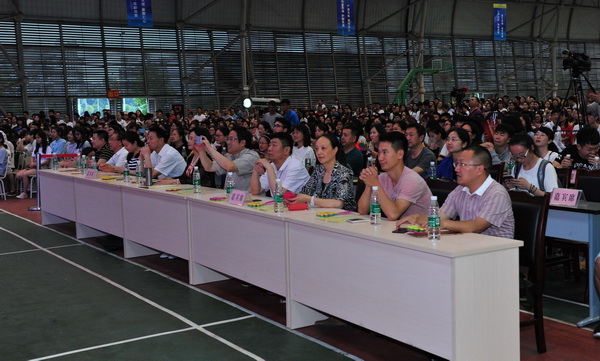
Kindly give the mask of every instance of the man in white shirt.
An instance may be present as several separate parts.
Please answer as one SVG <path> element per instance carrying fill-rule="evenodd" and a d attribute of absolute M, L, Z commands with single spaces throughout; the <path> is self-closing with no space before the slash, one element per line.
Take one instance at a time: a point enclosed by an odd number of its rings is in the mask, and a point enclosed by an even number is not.
<path fill-rule="evenodd" d="M 280 179 L 283 187 L 283 192 L 289 191 L 293 193 L 299 192 L 303 185 L 309 180 L 310 176 L 302 163 L 291 156 L 293 144 L 291 136 L 286 133 L 281 132 L 273 134 L 271 138 L 268 150 L 268 154 L 270 161 L 263 158 L 256 161 L 254 167 L 252 175 L 250 189 L 252 194 L 256 195 L 269 190 L 272 196 L 276 183 L 276 179 Z"/>
<path fill-rule="evenodd" d="M 196 113 L 193 117 L 193 119 L 198 121 L 199 123 L 203 122 L 206 118 L 206 116 L 204 113 L 202 108 L 200 107 L 198 107 Z"/>
<path fill-rule="evenodd" d="M 105 163 L 105 170 L 104 168 L 101 170 L 106 171 L 121 172 L 125 167 L 127 163 L 127 157 L 128 151 L 122 146 L 122 140 L 123 132 L 113 132 L 109 137 L 109 146 L 111 150 L 116 153 Z"/>
<path fill-rule="evenodd" d="M 153 178 L 161 178 L 165 177 L 176 178 L 182 175 L 185 170 L 186 162 L 179 152 L 167 144 L 168 136 L 165 130 L 156 126 L 150 128 L 146 137 L 147 145 L 141 149 L 140 155 L 140 159 L 143 163 L 145 168 L 153 168 L 152 175 Z"/>

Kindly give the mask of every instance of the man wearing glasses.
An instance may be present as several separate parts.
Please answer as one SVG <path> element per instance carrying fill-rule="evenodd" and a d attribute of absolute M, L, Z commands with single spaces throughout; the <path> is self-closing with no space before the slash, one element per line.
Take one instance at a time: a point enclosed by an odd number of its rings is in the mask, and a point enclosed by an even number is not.
<path fill-rule="evenodd" d="M 468 232 L 508 238 L 514 238 L 514 219 L 511 200 L 506 189 L 488 175 L 492 164 L 490 154 L 484 147 L 474 146 L 466 149 L 461 152 L 455 164 L 458 186 L 448 196 L 441 208 L 441 228 L 464 233 Z M 427 225 L 427 214 L 413 214 L 398 221 L 397 226 L 404 224 L 412 224 Z"/>
<path fill-rule="evenodd" d="M 275 121 L 272 128 L 273 128 L 273 132 L 277 133 L 278 132 L 283 132 L 287 134 L 289 134 L 291 126 L 289 121 L 287 119 L 283 118 L 279 118 L 275 120 Z"/>
<path fill-rule="evenodd" d="M 217 176 L 221 176 L 228 172 L 233 172 L 233 178 L 236 189 L 250 191 L 250 182 L 255 161 L 259 158 L 258 153 L 245 147 L 251 143 L 252 135 L 247 129 L 241 126 L 235 126 L 229 133 L 226 139 L 227 143 L 228 155 L 223 155 L 211 146 L 207 139 L 203 138 L 202 143 L 198 145 L 200 160 L 204 169 L 209 172 L 215 172 Z M 212 160 L 208 157 L 207 153 L 210 153 Z"/>

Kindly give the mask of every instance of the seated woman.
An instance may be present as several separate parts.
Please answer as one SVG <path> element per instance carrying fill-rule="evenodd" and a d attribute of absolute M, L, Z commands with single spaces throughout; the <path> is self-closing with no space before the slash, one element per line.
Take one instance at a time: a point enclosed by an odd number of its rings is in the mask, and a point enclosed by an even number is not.
<path fill-rule="evenodd" d="M 294 142 L 295 143 L 292 152 L 292 157 L 298 160 L 307 167 L 314 166 L 315 162 L 315 154 L 311 146 L 310 130 L 307 125 L 301 123 L 293 128 L 291 135 Z"/>
<path fill-rule="evenodd" d="M 541 158 L 546 160 L 552 163 L 559 155 L 557 146 L 553 143 L 554 137 L 554 132 L 550 128 L 542 126 L 542 127 L 536 129 L 533 137 L 536 150 L 536 154 Z"/>
<path fill-rule="evenodd" d="M 270 140 L 270 135 L 268 134 L 263 134 L 265 135 L 261 135 L 258 141 L 258 145 L 257 154 L 258 152 L 260 158 L 267 158 L 267 156 Z"/>
<path fill-rule="evenodd" d="M 127 150 L 128 154 L 127 154 L 125 167 L 119 167 L 113 166 L 113 170 L 118 173 L 121 173 L 127 168 L 132 176 L 135 174 L 140 154 L 141 149 L 145 144 L 140 138 L 137 132 L 133 131 L 128 131 L 123 134 L 122 141 L 123 147 Z"/>
<path fill-rule="evenodd" d="M 342 164 L 346 164 L 344 151 L 337 138 L 334 134 L 326 134 L 317 139 L 316 146 L 317 149 L 316 156 L 320 163 L 316 165 L 313 173 L 308 181 L 302 188 L 295 198 L 288 199 L 289 203 L 308 203 L 312 206 L 316 206 L 326 208 L 341 208 L 346 210 L 355 211 L 357 206 L 354 195 L 353 186 L 353 173 L 351 169 Z"/>
<path fill-rule="evenodd" d="M 186 158 L 189 153 L 188 145 L 186 141 L 184 131 L 182 127 L 176 127 L 170 131 L 169 144 L 174 148 L 181 154 L 183 158 Z"/>
<path fill-rule="evenodd" d="M 457 160 L 459 153 L 470 145 L 470 137 L 468 132 L 462 128 L 451 128 L 446 139 L 446 147 L 449 154 L 441 160 L 437 166 L 436 171 L 437 177 L 456 180 L 456 175 L 454 167 L 454 164 Z"/>
<path fill-rule="evenodd" d="M 49 145 L 46 133 L 42 129 L 36 133 L 36 147 L 32 155 L 33 156 L 32 161 L 26 168 L 20 171 L 16 176 L 17 180 L 22 180 L 23 188 L 23 192 L 16 197 L 22 199 L 27 198 L 27 190 L 29 186 L 29 176 L 36 175 L 37 171 L 36 159 L 38 155 L 48 155 L 53 153 Z M 47 168 L 51 158 L 47 158 L 42 160 L 40 164 L 40 168 Z"/>
<path fill-rule="evenodd" d="M 369 144 L 369 149 L 368 153 L 371 158 L 378 159 L 378 153 L 379 139 L 381 135 L 385 133 L 385 127 L 380 123 L 374 123 L 371 127 L 369 133 L 369 137 L 370 141 Z"/>
<path fill-rule="evenodd" d="M 558 188 L 558 180 L 556 171 L 550 162 L 544 161 L 536 155 L 533 141 L 531 137 L 524 133 L 517 133 L 509 140 L 509 148 L 513 158 L 517 162 L 510 175 L 514 178 L 505 180 L 505 186 L 510 189 L 526 191 L 535 196 L 542 196 L 547 192 L 552 192 L 553 188 Z M 538 171 L 541 166 L 545 167 L 542 173 Z"/>

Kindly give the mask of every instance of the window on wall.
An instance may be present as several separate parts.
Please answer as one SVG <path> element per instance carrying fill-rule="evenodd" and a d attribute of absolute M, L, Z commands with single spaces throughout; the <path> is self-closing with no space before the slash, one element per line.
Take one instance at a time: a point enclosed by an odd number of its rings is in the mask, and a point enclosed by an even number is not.
<path fill-rule="evenodd" d="M 108 98 L 78 98 L 77 101 L 77 112 L 81 117 L 86 111 L 91 114 L 97 112 L 102 112 L 103 109 L 110 109 L 110 104 Z"/>
<path fill-rule="evenodd" d="M 122 110 L 127 113 L 131 112 L 135 112 L 139 109 L 143 114 L 147 114 L 149 111 L 149 103 L 147 98 L 122 98 Z"/>

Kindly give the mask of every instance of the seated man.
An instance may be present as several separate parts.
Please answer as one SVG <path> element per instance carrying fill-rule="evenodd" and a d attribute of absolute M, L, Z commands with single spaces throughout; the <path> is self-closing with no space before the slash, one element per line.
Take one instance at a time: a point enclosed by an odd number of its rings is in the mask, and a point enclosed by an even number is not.
<path fill-rule="evenodd" d="M 426 132 L 425 128 L 421 125 L 417 124 L 411 124 L 407 126 L 405 133 L 407 139 L 409 152 L 406 157 L 405 164 L 406 166 L 416 172 L 423 177 L 425 177 L 430 167 L 430 163 L 436 161 L 436 156 L 431 150 L 425 147 L 423 142 Z"/>
<path fill-rule="evenodd" d="M 358 213 L 363 214 L 368 214 L 370 209 L 370 201 L 372 186 L 379 186 L 380 203 L 381 209 L 389 220 L 396 220 L 401 217 L 413 214 L 427 213 L 430 204 L 431 192 L 423 178 L 414 171 L 404 165 L 404 159 L 407 154 L 408 147 L 406 138 L 402 133 L 396 132 L 384 133 L 380 138 L 378 159 L 381 168 L 385 173 L 378 174 L 377 167 L 367 167 L 361 172 L 360 179 L 365 182 L 366 187 L 358 202 Z"/>
<path fill-rule="evenodd" d="M 576 135 L 577 144 L 566 147 L 558 156 L 554 161 L 553 165 L 558 168 L 567 168 L 571 167 L 575 169 L 583 168 L 589 170 L 594 170 L 594 159 L 598 154 L 600 139 L 600 135 L 596 129 L 588 127 L 584 127 Z"/>
<path fill-rule="evenodd" d="M 91 143 L 94 150 L 94 155 L 97 167 L 101 167 L 103 165 L 114 155 L 114 151 L 111 150 L 108 144 L 108 133 L 103 130 L 97 130 L 92 133 Z"/>
<path fill-rule="evenodd" d="M 480 144 L 489 151 L 492 157 L 492 164 L 494 165 L 499 164 L 503 162 L 507 163 L 510 160 L 511 156 L 508 145 L 512 137 L 515 133 L 514 127 L 508 124 L 499 124 L 496 128 L 493 135 L 493 143 L 487 142 Z"/>
<path fill-rule="evenodd" d="M 490 153 L 484 148 L 479 146 L 474 146 L 466 149 L 461 152 L 456 163 L 457 182 L 460 186 L 451 192 L 440 209 L 440 228 L 465 233 L 471 232 L 500 237 L 514 238 L 514 220 L 511 200 L 505 188 L 490 177 L 491 159 Z M 427 214 L 413 214 L 398 221 L 397 226 L 404 224 L 414 224 L 427 225 Z M 459 220 L 455 220 L 458 216 Z"/>
<path fill-rule="evenodd" d="M 310 177 L 304 165 L 298 160 L 291 157 L 293 145 L 293 140 L 289 134 L 281 132 L 273 134 L 271 138 L 268 150 L 268 160 L 264 158 L 260 159 L 255 162 L 251 180 L 250 191 L 254 195 L 267 191 L 267 195 L 272 195 L 274 191 L 277 177 L 281 180 L 284 189 L 283 192 L 289 191 L 293 193 L 298 193 L 304 184 L 308 181 Z"/>
<path fill-rule="evenodd" d="M 358 128 L 351 124 L 348 124 L 343 127 L 342 134 L 340 141 L 345 153 L 347 163 L 353 171 L 354 177 L 358 177 L 363 168 L 364 159 L 361 151 L 356 147 L 356 143 L 360 134 L 360 132 Z"/>
<path fill-rule="evenodd" d="M 251 133 L 246 128 L 239 126 L 235 126 L 230 132 L 227 138 L 227 143 L 228 155 L 223 155 L 212 146 L 208 139 L 204 138 L 201 143 L 197 146 L 199 150 L 198 152 L 203 168 L 208 172 L 216 172 L 216 175 L 221 176 L 228 172 L 233 172 L 233 178 L 235 185 L 235 189 L 250 191 L 250 182 L 255 161 L 259 158 L 258 153 L 245 147 L 251 143 L 252 137 Z M 212 158 L 212 160 L 208 157 L 207 152 Z"/>
<path fill-rule="evenodd" d="M 109 146 L 112 151 L 116 153 L 105 163 L 101 170 L 105 171 L 119 173 L 123 172 L 127 163 L 127 158 L 128 152 L 123 146 L 122 142 L 122 138 L 124 133 L 123 131 L 113 131 L 109 138 Z"/>
<path fill-rule="evenodd" d="M 140 159 L 145 168 L 153 168 L 152 174 L 152 178 L 159 178 L 168 177 L 175 178 L 181 176 L 185 170 L 186 166 L 186 162 L 179 152 L 167 144 L 168 136 L 165 130 L 157 126 L 149 128 L 146 138 L 148 144 L 142 148 L 140 152 Z"/>

